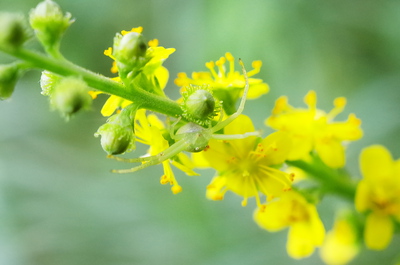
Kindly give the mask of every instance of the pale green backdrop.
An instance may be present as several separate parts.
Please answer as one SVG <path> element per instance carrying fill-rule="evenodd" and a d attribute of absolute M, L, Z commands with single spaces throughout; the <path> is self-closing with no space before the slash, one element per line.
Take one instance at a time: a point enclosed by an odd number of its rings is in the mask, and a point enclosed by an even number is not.
<path fill-rule="evenodd" d="M 0 265 L 124 265 L 133 264 L 154 265 L 190 264 L 197 265 L 322 264 L 317 252 L 309 259 L 294 261 L 287 256 L 285 248 L 287 231 L 272 234 L 258 228 L 252 220 L 253 200 L 246 208 L 240 207 L 240 199 L 230 192 L 222 202 L 207 201 L 204 189 L 214 174 L 206 170 L 201 177 L 188 177 L 178 172 L 177 176 L 184 190 L 181 194 L 172 195 L 169 188 L 159 184 L 160 166 L 147 169 L 134 174 L 121 175 L 111 174 L 109 169 L 130 167 L 107 159 L 93 133 L 105 120 L 98 112 L 105 97 L 95 103 L 92 111 L 82 113 L 67 123 L 54 112 L 50 112 L 47 99 L 40 95 L 39 79 L 40 72 L 29 72 L 19 83 L 11 100 L 0 102 Z M 287 95 L 294 106 L 303 106 L 302 97 L 311 89 L 316 90 L 319 97 L 318 107 L 330 111 L 334 97 L 347 96 L 348 104 L 343 119 L 352 111 L 362 119 L 365 137 L 347 148 L 349 168 L 355 177 L 359 177 L 357 157 L 362 147 L 377 143 L 386 145 L 396 158 L 400 158 L 400 15 L 400 1 L 346 0 L 249 0 L 245 1 L 211 0 L 118 0 L 108 1 L 86 0 L 58 0 L 63 9 L 72 13 L 76 21 L 67 32 L 62 47 L 64 53 L 71 61 L 108 76 L 111 60 L 103 55 L 103 50 L 112 45 L 113 36 L 118 31 L 143 25 L 147 39 L 159 38 L 161 45 L 178 49 L 165 64 L 170 69 L 171 81 L 165 91 L 172 97 L 178 99 L 178 88 L 171 82 L 177 73 L 205 70 L 204 62 L 217 59 L 228 51 L 249 65 L 251 61 L 261 59 L 264 64 L 259 76 L 270 84 L 271 92 L 246 106 L 245 113 L 252 117 L 257 127 L 269 133 L 263 123 L 278 96 Z M 400 239 L 397 235 L 388 249 L 383 252 L 365 251 L 350 264 L 392 264 L 400 251 Z M 335 210 L 345 207 L 345 202 L 327 197 L 318 207 L 328 230 L 331 226 Z M 27 0 L 2 0 L 0 10 L 28 12 L 39 1 Z M 11 61 L 10 57 L 0 54 L 1 62 Z M 135 152 L 141 154 L 146 150 L 142 148 Z"/>

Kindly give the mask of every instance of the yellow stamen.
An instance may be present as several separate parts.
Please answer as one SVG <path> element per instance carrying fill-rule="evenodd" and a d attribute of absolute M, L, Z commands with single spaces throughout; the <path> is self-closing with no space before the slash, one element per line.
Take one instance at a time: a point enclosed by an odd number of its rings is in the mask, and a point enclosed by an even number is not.
<path fill-rule="evenodd" d="M 288 98 L 286 96 L 282 96 L 276 100 L 275 105 L 272 111 L 272 114 L 275 115 L 279 114 L 288 108 Z"/>
<path fill-rule="evenodd" d="M 104 55 L 108 56 L 109 57 L 113 56 L 112 55 L 112 47 L 107 48 L 109 49 L 104 50 Z"/>
<path fill-rule="evenodd" d="M 262 61 L 258 60 L 252 62 L 252 67 L 255 68 L 247 73 L 248 76 L 252 76 L 260 72 L 260 70 L 262 66 Z"/>
<path fill-rule="evenodd" d="M 225 71 L 226 73 L 225 67 L 224 65 L 226 61 L 225 57 L 221 57 L 217 62 L 216 60 L 216 64 L 219 70 L 220 77 L 225 77 Z"/>
<path fill-rule="evenodd" d="M 304 102 L 308 105 L 310 109 L 315 109 L 316 107 L 317 100 L 316 93 L 316 92 L 312 90 L 307 93 L 307 94 L 304 98 Z"/>
<path fill-rule="evenodd" d="M 235 67 L 234 58 L 231 53 L 227 52 L 225 55 L 226 58 L 229 62 L 229 73 L 232 74 L 234 73 Z"/>
<path fill-rule="evenodd" d="M 334 118 L 340 113 L 343 111 L 346 104 L 346 98 L 342 97 L 341 97 L 334 99 L 334 107 L 329 113 L 327 116 L 328 120 L 332 120 Z"/>
<path fill-rule="evenodd" d="M 157 47 L 159 43 L 158 39 L 152 39 L 154 40 L 150 40 L 148 43 L 149 47 Z"/>
<path fill-rule="evenodd" d="M 182 191 L 182 187 L 178 185 L 173 185 L 175 186 L 171 187 L 171 190 L 173 194 L 176 194 L 181 192 Z"/>
<path fill-rule="evenodd" d="M 118 73 L 118 69 L 117 65 L 115 61 L 113 61 L 112 64 L 112 66 L 110 70 L 112 73 Z"/>
<path fill-rule="evenodd" d="M 143 32 L 143 27 L 139 26 L 140 27 L 133 28 L 129 31 L 122 30 L 121 33 L 123 35 L 125 35 L 132 32 L 141 33 Z"/>
<path fill-rule="evenodd" d="M 242 207 L 248 206 L 247 205 L 248 199 L 246 196 L 242 201 L 241 203 Z"/>
<path fill-rule="evenodd" d="M 212 61 L 208 62 L 205 65 L 210 71 L 214 78 L 216 79 L 218 78 L 218 74 L 215 71 L 214 66 L 215 68 L 215 63 Z"/>

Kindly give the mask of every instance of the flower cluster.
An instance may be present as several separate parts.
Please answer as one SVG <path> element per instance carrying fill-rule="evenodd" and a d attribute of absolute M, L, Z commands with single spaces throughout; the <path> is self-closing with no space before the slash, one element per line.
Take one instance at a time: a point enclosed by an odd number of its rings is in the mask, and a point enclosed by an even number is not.
<path fill-rule="evenodd" d="M 29 20 L 32 32 L 44 48 L 45 54 L 34 52 L 23 46 L 30 35 L 26 23 L 20 16 L 9 14 L 0 14 L 0 50 L 20 59 L 14 63 L 0 66 L 0 98 L 5 100 L 11 97 L 16 83 L 25 71 L 35 68 L 43 69 L 40 83 L 43 95 L 48 96 L 51 106 L 68 118 L 89 107 L 91 102 L 100 94 L 109 95 L 100 113 L 108 118 L 94 135 L 101 137 L 100 143 L 109 158 L 135 164 L 133 168 L 112 170 L 116 173 L 132 173 L 154 165 L 163 165 L 160 184 L 170 184 L 172 193 L 177 194 L 183 191 L 173 171 L 174 167 L 191 176 L 198 175 L 197 171 L 206 168 L 214 169 L 215 175 L 205 190 L 205 196 L 211 200 L 223 200 L 229 191 L 243 198 L 242 207 L 254 202 L 254 221 L 263 229 L 273 232 L 289 228 L 286 250 L 290 256 L 297 259 L 309 256 L 319 247 L 321 258 L 328 264 L 346 264 L 359 253 L 362 242 L 370 249 L 381 250 L 388 246 L 400 222 L 400 160 L 394 160 L 386 148 L 379 145 L 367 146 L 360 154 L 360 165 L 363 178 L 355 182 L 345 171 L 346 148 L 350 141 L 359 140 L 363 135 L 360 119 L 350 113 L 346 121 L 335 121 L 337 115 L 345 110 L 346 98 L 335 98 L 333 110 L 326 112 L 317 108 L 317 96 L 315 91 L 309 91 L 303 100 L 308 108 L 297 108 L 289 105 L 287 96 L 278 97 L 271 113 L 257 113 L 265 118 L 265 125 L 276 131 L 268 135 L 262 136 L 260 125 L 254 125 L 251 117 L 242 114 L 247 99 L 256 99 L 270 91 L 268 85 L 262 79 L 253 77 L 259 73 L 262 65 L 261 61 L 253 61 L 251 70 L 247 73 L 243 62 L 239 59 L 240 71 L 235 70 L 235 58 L 229 52 L 216 61 L 206 62 L 207 71 L 193 72 L 190 77 L 185 73 L 179 73 L 175 81 L 183 98 L 176 100 L 169 98 L 164 92 L 170 73 L 162 64 L 176 49 L 158 46 L 158 40 L 144 41 L 142 26 L 115 34 L 113 48 L 106 49 L 104 54 L 113 60 L 111 71 L 116 77 L 108 78 L 77 66 L 65 59 L 59 50 L 62 35 L 73 22 L 69 13 L 64 14 L 56 3 L 50 0 L 46 0 L 31 11 Z M 327 233 L 318 213 L 318 204 L 328 192 L 353 203 L 356 207 L 338 216 L 332 230 Z M 147 146 L 147 153 L 137 158 L 128 158 L 120 156 L 135 150 L 137 142 Z"/>

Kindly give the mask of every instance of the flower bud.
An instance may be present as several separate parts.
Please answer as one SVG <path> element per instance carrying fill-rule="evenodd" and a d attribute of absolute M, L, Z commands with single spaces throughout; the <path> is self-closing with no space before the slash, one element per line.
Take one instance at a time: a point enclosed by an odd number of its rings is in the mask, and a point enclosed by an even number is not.
<path fill-rule="evenodd" d="M 221 101 L 216 101 L 211 91 L 208 87 L 191 85 L 182 93 L 183 98 L 183 102 L 181 106 L 183 111 L 183 115 L 187 120 L 201 125 L 206 127 L 210 126 L 213 119 L 219 111 L 221 107 Z"/>
<path fill-rule="evenodd" d="M 54 88 L 50 95 L 51 101 L 51 105 L 56 109 L 61 112 L 62 115 L 69 117 L 80 110 L 89 106 L 92 99 L 88 93 L 88 89 L 87 85 L 83 80 L 72 77 L 68 77 L 61 80 Z"/>
<path fill-rule="evenodd" d="M 176 140 L 180 140 L 183 139 L 188 145 L 186 150 L 184 151 L 193 152 L 199 152 L 207 148 L 208 144 L 209 141 L 211 137 L 211 133 L 210 130 L 208 130 L 197 124 L 190 122 L 180 127 L 176 133 Z"/>
<path fill-rule="evenodd" d="M 28 36 L 26 29 L 27 29 L 22 16 L 18 14 L 6 13 L 0 13 L 0 48 L 8 50 L 17 48 L 21 46 L 26 40 Z"/>
<path fill-rule="evenodd" d="M 111 155 L 115 155 L 120 154 L 131 151 L 135 149 L 135 137 L 132 124 L 128 115 L 125 115 L 125 113 L 121 112 L 110 117 L 106 123 L 99 127 L 98 131 L 95 134 L 96 137 L 101 136 L 101 145 L 104 151 Z"/>
<path fill-rule="evenodd" d="M 41 95 L 50 96 L 52 93 L 55 86 L 59 83 L 62 78 L 62 77 L 46 70 L 44 70 L 41 75 L 40 81 L 40 85 L 42 89 Z"/>
<path fill-rule="evenodd" d="M 0 65 L 0 99 L 3 100 L 9 98 L 12 94 L 14 90 L 17 81 L 19 77 L 19 69 L 17 65 L 13 64 L 9 65 Z"/>
<path fill-rule="evenodd" d="M 32 9 L 30 13 L 30 23 L 31 27 L 35 30 L 36 35 L 42 44 L 46 47 L 51 47 L 55 44 L 58 43 L 62 35 L 68 27 L 75 21 L 71 19 L 71 14 L 69 13 L 63 14 L 61 9 L 58 4 L 57 4 L 51 0 L 45 0 L 37 5 L 36 8 Z"/>
<path fill-rule="evenodd" d="M 199 89 L 194 92 L 188 96 L 185 102 L 186 106 L 187 112 L 195 118 L 198 119 L 203 119 L 208 117 L 212 114 L 213 114 L 215 106 L 215 100 L 212 94 L 208 91 L 203 89 Z"/>
<path fill-rule="evenodd" d="M 130 66 L 136 63 L 136 62 L 140 57 L 144 57 L 146 52 L 147 48 L 146 44 L 141 33 L 134 32 L 130 32 L 122 36 L 122 35 L 118 34 L 114 39 L 113 57 L 115 57 L 117 62 L 125 64 Z"/>

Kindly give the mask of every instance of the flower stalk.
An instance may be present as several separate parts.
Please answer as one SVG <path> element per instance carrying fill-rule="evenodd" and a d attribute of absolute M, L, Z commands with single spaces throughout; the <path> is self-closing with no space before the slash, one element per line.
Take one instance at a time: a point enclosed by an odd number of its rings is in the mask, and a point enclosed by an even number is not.
<path fill-rule="evenodd" d="M 9 52 L 10 54 L 31 64 L 32 68 L 37 68 L 44 69 L 62 76 L 79 76 L 91 87 L 106 93 L 118 96 L 125 99 L 135 102 L 139 107 L 158 112 L 169 116 L 176 117 L 181 115 L 182 111 L 179 104 L 165 97 L 162 97 L 148 92 L 138 87 L 133 87 L 127 88 L 122 84 L 102 75 L 95 73 L 72 63 L 65 59 L 59 60 L 26 49 L 20 48 Z"/>

